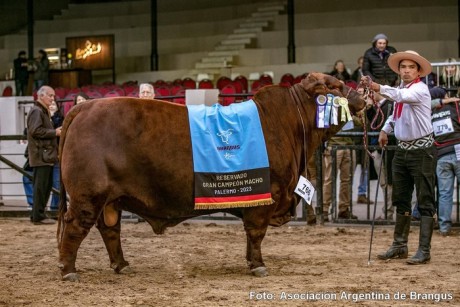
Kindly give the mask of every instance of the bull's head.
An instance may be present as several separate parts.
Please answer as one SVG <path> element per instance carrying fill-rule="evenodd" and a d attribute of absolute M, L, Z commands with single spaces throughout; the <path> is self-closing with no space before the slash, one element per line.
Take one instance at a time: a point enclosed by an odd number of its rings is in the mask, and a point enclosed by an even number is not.
<path fill-rule="evenodd" d="M 365 108 L 366 102 L 359 93 L 352 88 L 339 81 L 339 80 L 332 76 L 320 73 L 310 73 L 306 78 L 302 80 L 302 84 L 304 88 L 307 92 L 309 96 L 315 98 L 319 95 L 334 94 L 332 95 L 337 96 L 344 97 L 348 99 L 348 106 L 352 114 L 356 114 Z"/>

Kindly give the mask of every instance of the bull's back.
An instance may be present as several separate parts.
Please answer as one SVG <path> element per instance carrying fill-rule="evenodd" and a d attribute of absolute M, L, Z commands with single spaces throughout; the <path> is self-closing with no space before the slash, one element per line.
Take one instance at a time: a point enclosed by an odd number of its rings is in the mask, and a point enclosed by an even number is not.
<path fill-rule="evenodd" d="M 111 193 L 113 197 L 124 195 L 148 199 L 163 196 L 167 198 L 180 186 L 186 194 L 192 195 L 192 180 L 193 170 L 187 112 L 185 107 L 164 102 L 125 98 L 96 100 L 77 106 L 80 108 L 65 131 L 64 143 L 62 147 L 61 162 L 63 181 L 70 195 L 74 193 Z"/>

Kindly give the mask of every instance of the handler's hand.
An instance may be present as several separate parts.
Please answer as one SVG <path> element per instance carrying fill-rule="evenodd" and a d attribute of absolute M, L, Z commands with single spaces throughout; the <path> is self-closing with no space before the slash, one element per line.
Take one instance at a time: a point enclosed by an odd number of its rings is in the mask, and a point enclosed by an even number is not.
<path fill-rule="evenodd" d="M 382 129 L 379 134 L 379 138 L 378 140 L 380 147 L 384 148 L 387 145 L 388 141 L 388 136 Z"/>
<path fill-rule="evenodd" d="M 380 86 L 379 84 L 372 81 L 371 77 L 367 76 L 362 76 L 361 79 L 362 84 L 365 86 L 370 86 L 371 89 L 376 92 L 380 92 Z"/>

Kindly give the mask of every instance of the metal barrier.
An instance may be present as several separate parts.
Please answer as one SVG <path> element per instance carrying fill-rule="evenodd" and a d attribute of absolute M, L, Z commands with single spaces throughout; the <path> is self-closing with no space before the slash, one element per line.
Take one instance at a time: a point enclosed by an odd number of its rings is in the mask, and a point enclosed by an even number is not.
<path fill-rule="evenodd" d="M 333 211 L 332 213 L 333 219 L 342 223 L 370 223 L 372 220 L 371 208 L 375 205 L 366 204 L 366 220 L 342 220 L 337 218 L 337 193 L 336 184 L 332 184 L 332 198 L 331 207 Z M 364 145 L 332 145 L 332 154 L 333 158 L 332 173 L 332 182 L 337 183 L 337 179 L 336 154 L 337 150 L 365 150 Z M 460 191 L 459 178 L 457 178 L 456 193 L 456 200 L 453 205 L 455 210 L 455 217 L 452 222 L 454 226 L 460 226 Z M 322 197 L 320 198 L 318 194 L 322 193 L 323 181 L 323 176 L 317 178 L 317 198 L 318 200 L 317 207 L 322 210 Z M 340 132 L 334 136 L 343 137 L 363 137 L 363 132 Z M 354 209 L 353 200 L 353 184 L 351 184 L 349 189 L 350 197 L 350 209 L 352 214 Z M 367 186 L 368 186 L 367 193 L 367 197 L 372 200 L 371 196 L 376 194 L 370 194 L 370 178 L 368 175 Z M 355 170 L 355 163 L 351 163 L 351 183 L 353 183 Z M 368 137 L 378 136 L 379 132 L 367 132 Z M 397 146 L 387 146 L 386 151 L 392 151 L 396 150 Z M 379 149 L 380 147 L 376 145 L 370 145 L 367 147 L 371 150 Z M 394 222 L 386 221 L 379 221 L 380 224 L 391 224 Z M 438 194 L 436 189 L 435 199 L 437 207 L 438 201 Z M 371 165 L 368 162 L 367 167 L 367 171 L 369 175 Z M 385 163 L 391 163 L 385 155 Z M 320 162 L 316 164 L 318 167 L 320 164 L 322 169 L 322 158 Z M 375 189 L 380 189 L 380 187 L 376 185 Z M 387 201 L 386 196 L 384 201 Z"/>

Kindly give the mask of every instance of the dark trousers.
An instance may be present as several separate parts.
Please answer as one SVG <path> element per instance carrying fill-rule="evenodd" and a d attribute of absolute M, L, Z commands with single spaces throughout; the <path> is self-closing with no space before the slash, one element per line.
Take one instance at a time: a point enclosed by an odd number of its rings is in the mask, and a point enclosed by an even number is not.
<path fill-rule="evenodd" d="M 415 185 L 417 200 L 421 216 L 428 216 L 432 217 L 435 213 L 436 209 L 435 202 L 435 183 L 436 157 L 434 147 L 411 150 L 405 150 L 398 148 L 395 153 L 392 164 L 393 184 L 392 197 L 393 205 L 397 207 L 397 213 L 402 215 L 411 214 L 411 201 L 413 190 Z"/>
<path fill-rule="evenodd" d="M 26 91 L 28 83 L 28 80 L 21 80 L 17 79 L 16 81 L 15 79 L 16 95 L 17 96 L 26 96 Z"/>
<path fill-rule="evenodd" d="M 46 218 L 45 211 L 46 205 L 50 196 L 51 191 L 52 187 L 53 175 L 53 166 L 40 166 L 33 168 L 34 177 L 33 180 L 33 186 L 34 190 L 33 195 L 33 204 L 32 215 L 31 217 L 33 222 L 37 222 Z"/>

